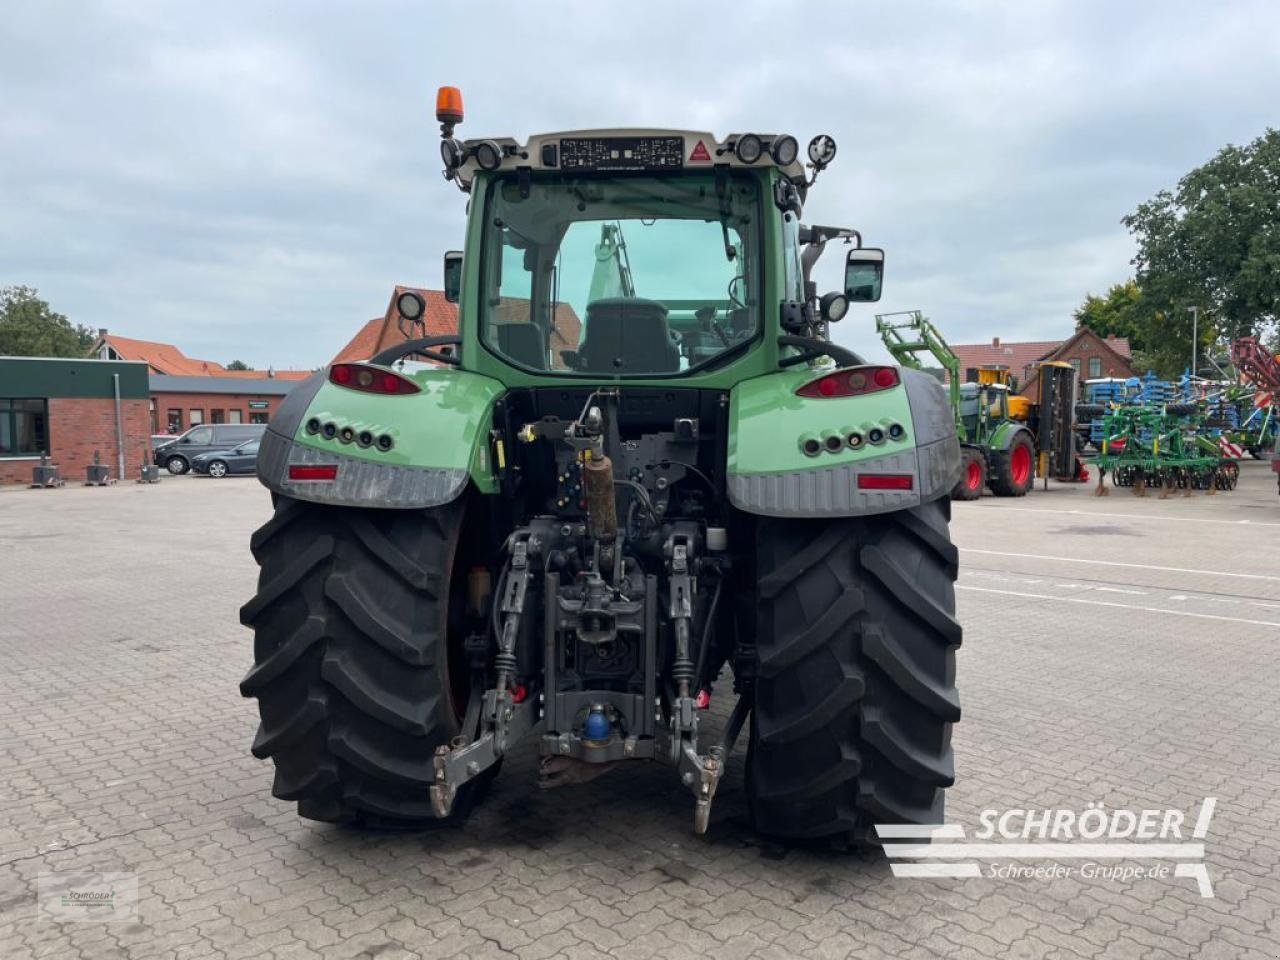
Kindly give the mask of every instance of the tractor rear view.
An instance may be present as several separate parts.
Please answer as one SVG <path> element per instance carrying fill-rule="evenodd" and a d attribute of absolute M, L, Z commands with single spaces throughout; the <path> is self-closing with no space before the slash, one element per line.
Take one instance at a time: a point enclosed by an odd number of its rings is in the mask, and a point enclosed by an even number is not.
<path fill-rule="evenodd" d="M 425 336 L 422 299 L 408 292 L 398 302 L 407 340 L 362 363 L 337 363 L 293 390 L 262 440 L 258 477 L 274 494 L 276 513 L 252 538 L 260 585 L 241 617 L 255 632 L 255 660 L 241 691 L 257 699 L 262 722 L 252 752 L 275 763 L 274 794 L 312 819 L 401 828 L 456 821 L 481 800 L 505 757 L 524 739 L 536 744 L 544 787 L 586 780 L 618 764 L 650 759 L 668 767 L 691 795 L 694 830 L 705 832 L 730 751 L 746 740 L 746 795 L 757 830 L 774 837 L 867 839 L 876 823 L 940 824 L 944 789 L 954 780 L 950 730 L 960 711 L 955 685 L 957 553 L 948 536 L 949 495 L 961 467 L 952 411 L 939 384 L 925 373 L 868 362 L 829 341 L 829 325 L 880 296 L 884 256 L 854 230 L 802 224 L 807 193 L 837 152 L 831 137 L 814 137 L 805 163 L 792 136 L 657 130 L 608 130 L 460 141 L 461 95 L 443 87 L 438 104 L 445 175 L 469 196 L 465 253 L 445 255 L 445 295 L 459 304 L 456 335 Z M 809 273 L 828 243 L 846 247 L 844 288 L 819 297 Z M 723 735 L 712 737 L 701 720 L 727 666 L 737 700 Z"/>

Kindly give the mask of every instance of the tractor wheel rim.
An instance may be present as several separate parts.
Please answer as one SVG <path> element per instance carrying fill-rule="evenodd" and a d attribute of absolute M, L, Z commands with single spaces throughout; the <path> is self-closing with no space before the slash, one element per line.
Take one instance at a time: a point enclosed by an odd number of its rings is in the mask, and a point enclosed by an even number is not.
<path fill-rule="evenodd" d="M 1017 445 L 1011 455 L 1010 466 L 1012 478 L 1015 485 L 1020 486 L 1026 483 L 1030 474 L 1031 456 L 1025 445 Z"/>
<path fill-rule="evenodd" d="M 967 487 L 970 491 L 978 489 L 981 483 L 981 468 L 979 463 L 975 461 L 970 461 L 967 467 L 966 479 Z"/>

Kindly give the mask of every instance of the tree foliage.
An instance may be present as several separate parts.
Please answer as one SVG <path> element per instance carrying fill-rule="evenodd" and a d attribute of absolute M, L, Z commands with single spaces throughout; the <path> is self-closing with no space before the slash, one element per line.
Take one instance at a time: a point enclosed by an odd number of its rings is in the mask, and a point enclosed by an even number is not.
<path fill-rule="evenodd" d="M 38 357 L 85 357 L 95 339 L 92 330 L 88 327 L 71 323 L 66 316 L 53 311 L 47 302 L 39 298 L 37 289 L 25 286 L 0 287 L 0 355 Z"/>
<path fill-rule="evenodd" d="M 1104 335 L 1128 337 L 1135 354 L 1135 367 L 1149 366 L 1162 376 L 1174 377 L 1190 364 L 1193 318 L 1189 307 L 1199 307 L 1197 337 L 1201 354 L 1216 342 L 1253 334 L 1265 336 L 1275 328 L 1280 306 L 1280 130 L 1270 129 L 1245 147 L 1229 145 L 1181 179 L 1174 190 L 1162 190 L 1122 220 L 1137 242 L 1136 279 L 1112 287 L 1104 297 L 1089 295 L 1075 313 L 1077 323 Z"/>
<path fill-rule="evenodd" d="M 252 371 L 254 368 L 243 361 L 236 359 L 227 364 L 225 369 L 229 371 Z"/>
<path fill-rule="evenodd" d="M 1163 356 L 1179 349 L 1189 354 L 1192 320 L 1188 307 L 1200 306 L 1200 339 L 1202 348 L 1220 335 L 1230 338 L 1264 333 L 1275 325 L 1280 307 L 1280 130 L 1270 129 L 1246 146 L 1229 145 L 1181 179 L 1174 191 L 1163 190 L 1122 220 L 1137 240 L 1138 251 L 1134 261 L 1146 318 L 1147 348 Z"/>
<path fill-rule="evenodd" d="M 1087 295 L 1085 300 L 1074 314 L 1077 327 L 1086 327 L 1103 337 L 1111 336 L 1128 338 L 1132 347 L 1137 349 L 1145 347 L 1146 326 L 1145 306 L 1141 289 L 1133 279 L 1123 283 L 1112 286 L 1105 296 Z"/>

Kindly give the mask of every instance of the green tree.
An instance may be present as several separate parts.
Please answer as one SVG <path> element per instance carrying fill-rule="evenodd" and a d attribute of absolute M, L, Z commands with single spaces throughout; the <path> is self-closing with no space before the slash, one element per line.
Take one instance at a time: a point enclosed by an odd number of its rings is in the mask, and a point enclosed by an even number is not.
<path fill-rule="evenodd" d="M 1085 327 L 1104 337 L 1110 336 L 1128 338 L 1132 347 L 1140 349 L 1145 347 L 1146 317 L 1141 288 L 1132 279 L 1120 284 L 1113 285 L 1104 297 L 1089 294 L 1074 314 L 1077 327 Z"/>
<path fill-rule="evenodd" d="M 19 285 L 0 288 L 0 355 L 47 357 L 85 357 L 95 338 L 90 328 L 71 323 L 66 316 L 53 311 L 47 302 L 39 298 L 37 289 Z"/>
<path fill-rule="evenodd" d="M 1152 368 L 1161 376 L 1173 377 L 1179 374 L 1189 358 L 1163 348 L 1161 328 L 1167 323 L 1163 311 L 1151 311 L 1142 290 L 1134 280 L 1128 280 L 1123 283 L 1113 285 L 1104 296 L 1089 294 L 1073 314 L 1077 328 L 1085 327 L 1104 337 L 1126 338 L 1130 343 L 1132 367 L 1140 373 Z"/>
<path fill-rule="evenodd" d="M 251 371 L 255 369 L 243 361 L 237 359 L 232 361 L 225 366 L 228 371 Z"/>
<path fill-rule="evenodd" d="M 1137 240 L 1136 281 L 1141 290 L 1143 346 L 1158 361 L 1161 372 L 1174 373 L 1189 362 L 1192 324 L 1191 305 L 1200 307 L 1198 340 L 1202 349 L 1221 335 L 1229 339 L 1264 332 L 1275 325 L 1280 304 L 1280 130 L 1270 129 L 1245 147 L 1227 145 L 1206 163 L 1184 176 L 1173 191 L 1163 190 L 1122 220 Z"/>

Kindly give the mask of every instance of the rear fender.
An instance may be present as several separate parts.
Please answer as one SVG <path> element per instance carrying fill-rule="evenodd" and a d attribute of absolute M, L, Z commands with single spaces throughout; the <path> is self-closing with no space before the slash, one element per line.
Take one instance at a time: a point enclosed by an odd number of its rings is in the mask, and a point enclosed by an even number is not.
<path fill-rule="evenodd" d="M 261 442 L 257 465 L 258 480 L 273 491 L 292 498 L 335 505 L 405 509 L 439 506 L 458 498 L 471 480 L 482 492 L 494 492 L 497 486 L 487 438 L 494 400 L 506 390 L 500 382 L 464 370 L 428 368 L 413 372 L 399 371 L 420 388 L 420 393 L 391 396 L 367 393 L 329 383 L 326 369 L 299 384 L 276 411 Z M 330 466 L 337 467 L 333 480 L 290 479 L 290 466 Z M 376 441 L 383 436 L 390 438 L 390 449 L 381 449 Z M 358 442 L 363 432 L 375 440 L 367 447 Z M 327 439 L 323 428 L 332 423 L 335 437 Z M 343 428 L 349 428 L 354 438 L 344 443 Z"/>
<path fill-rule="evenodd" d="M 1035 442 L 1034 437 L 1030 430 L 1023 424 L 1015 422 L 1005 422 L 998 425 L 991 434 L 989 449 L 996 451 L 1007 451 L 1020 436 L 1024 436 L 1031 441 L 1034 450 Z"/>
<path fill-rule="evenodd" d="M 898 367 L 901 383 L 893 388 L 859 396 L 840 398 L 806 398 L 795 395 L 796 388 L 831 370 L 784 371 L 745 381 L 731 390 L 728 453 L 728 494 L 734 506 L 748 513 L 787 517 L 855 516 L 899 510 L 948 496 L 961 473 L 960 452 L 950 403 L 940 383 L 927 373 Z M 859 489 L 858 476 L 863 474 L 910 475 L 910 490 Z M 866 440 L 874 427 L 886 431 L 895 423 L 903 428 L 903 437 L 874 444 Z M 805 455 L 802 442 L 811 435 L 824 444 L 817 456 Z M 846 440 L 852 431 L 861 434 L 865 442 L 855 449 Z M 827 450 L 826 439 L 839 436 L 843 441 L 837 450 Z"/>

